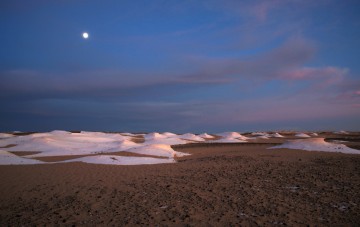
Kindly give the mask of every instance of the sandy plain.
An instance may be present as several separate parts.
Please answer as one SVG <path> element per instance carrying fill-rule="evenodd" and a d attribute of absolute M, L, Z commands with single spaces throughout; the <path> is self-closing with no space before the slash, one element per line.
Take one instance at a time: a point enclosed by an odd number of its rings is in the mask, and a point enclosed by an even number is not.
<path fill-rule="evenodd" d="M 360 226 L 360 155 L 281 149 L 267 149 L 275 144 L 282 143 L 283 139 L 259 140 L 253 142 L 234 144 L 190 144 L 173 146 L 175 150 L 192 154 L 178 159 L 178 163 L 170 164 L 127 166 L 103 165 L 80 163 L 70 163 L 35 165 L 0 166 L 0 226 L 37 226 L 41 225 L 60 226 L 211 226 L 276 226 L 280 225 L 297 226 Z M 360 141 L 359 135 L 345 136 L 323 134 L 330 139 L 350 139 L 349 146 L 359 149 Z"/>

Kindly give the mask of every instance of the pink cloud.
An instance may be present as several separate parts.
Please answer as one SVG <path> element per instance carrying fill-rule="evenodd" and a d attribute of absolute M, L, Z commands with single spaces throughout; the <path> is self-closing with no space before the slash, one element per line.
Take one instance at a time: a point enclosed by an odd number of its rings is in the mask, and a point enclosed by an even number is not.
<path fill-rule="evenodd" d="M 359 101 L 360 101 L 360 90 L 352 90 L 351 88 L 348 90 L 344 90 L 343 92 L 336 96 L 336 100 L 338 101 L 345 102 Z"/>
<path fill-rule="evenodd" d="M 343 77 L 348 71 L 348 69 L 344 68 L 340 68 L 329 66 L 327 67 L 318 68 L 312 67 L 305 67 L 282 73 L 279 77 L 286 79 L 309 79 L 319 77 L 333 77 L 331 76 L 339 77 Z"/>
<path fill-rule="evenodd" d="M 335 84 L 337 84 L 343 81 L 349 70 L 346 68 L 341 68 L 330 66 L 326 66 L 328 67 L 305 67 L 297 68 L 290 70 L 282 72 L 280 72 L 279 77 L 280 79 L 293 80 L 322 80 L 321 83 L 322 86 L 329 86 Z"/>

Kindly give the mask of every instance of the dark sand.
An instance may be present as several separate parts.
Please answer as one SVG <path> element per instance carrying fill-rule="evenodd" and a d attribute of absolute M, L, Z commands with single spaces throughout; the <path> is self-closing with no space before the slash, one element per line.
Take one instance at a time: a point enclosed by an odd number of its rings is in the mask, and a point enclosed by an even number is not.
<path fill-rule="evenodd" d="M 75 163 L 20 166 L 0 166 L 0 226 L 41 225 L 74 225 L 91 226 L 98 225 L 121 226 L 125 225 L 132 226 L 228 226 L 251 225 L 269 226 L 278 225 L 301 226 L 311 225 L 326 226 L 360 226 L 360 155 L 349 155 L 336 153 L 312 152 L 282 149 L 274 150 L 267 150 L 268 144 L 233 144 L 219 145 L 194 145 L 176 146 L 177 150 L 193 154 L 180 159 L 177 164 L 144 165 L 140 166 L 118 166 Z"/>

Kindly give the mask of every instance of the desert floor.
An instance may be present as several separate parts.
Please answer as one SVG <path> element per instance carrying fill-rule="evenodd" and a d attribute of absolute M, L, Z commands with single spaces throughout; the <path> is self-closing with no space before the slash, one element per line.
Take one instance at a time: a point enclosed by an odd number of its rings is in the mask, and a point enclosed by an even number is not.
<path fill-rule="evenodd" d="M 193 154 L 179 159 L 178 163 L 134 166 L 119 166 L 76 163 L 12 166 L 0 166 L 0 226 L 39 225 L 74 225 L 78 226 L 107 225 L 120 226 L 124 225 L 177 226 L 200 226 L 281 225 L 299 226 L 312 225 L 327 226 L 341 225 L 360 226 L 360 155 L 280 149 L 269 150 L 270 144 L 250 143 L 248 144 L 212 144 L 175 146 L 176 150 Z"/>

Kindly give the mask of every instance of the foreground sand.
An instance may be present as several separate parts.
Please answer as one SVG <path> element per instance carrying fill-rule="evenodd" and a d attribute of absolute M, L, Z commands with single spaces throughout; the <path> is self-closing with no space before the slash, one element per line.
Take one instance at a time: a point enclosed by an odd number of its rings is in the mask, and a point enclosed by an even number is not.
<path fill-rule="evenodd" d="M 268 144 L 241 144 L 213 145 L 186 145 L 175 148 L 193 155 L 179 159 L 177 164 L 168 164 L 133 166 L 118 166 L 77 163 L 21 166 L 0 166 L 0 226 L 37 225 L 81 225 L 86 226 L 99 225 L 130 226 L 139 225 L 162 226 L 227 226 L 248 225 L 317 225 L 321 226 L 338 225 L 360 226 L 360 155 L 349 155 L 337 153 L 312 152 L 282 149 L 274 150 L 267 150 Z"/>

